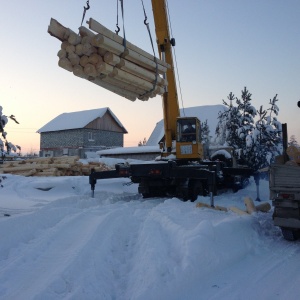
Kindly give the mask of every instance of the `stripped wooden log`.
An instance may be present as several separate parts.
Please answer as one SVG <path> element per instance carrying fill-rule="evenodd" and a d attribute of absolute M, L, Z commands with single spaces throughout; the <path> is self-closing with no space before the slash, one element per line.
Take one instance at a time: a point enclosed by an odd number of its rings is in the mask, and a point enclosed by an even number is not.
<path fill-rule="evenodd" d="M 83 54 L 89 56 L 94 53 L 97 53 L 97 49 L 94 47 L 89 43 L 85 43 L 84 45 L 83 43 L 83 47 L 82 50 Z"/>
<path fill-rule="evenodd" d="M 90 29 L 109 38 L 122 45 L 124 44 L 124 42 L 123 38 L 107 28 L 95 20 L 91 18 L 87 22 L 88 24 Z M 154 56 L 145 51 L 126 40 L 126 46 L 127 48 L 136 52 L 153 61 L 154 61 Z M 165 67 L 166 68 L 170 68 L 170 65 L 169 65 L 165 62 L 161 60 L 157 59 L 159 64 Z"/>
<path fill-rule="evenodd" d="M 140 67 L 137 65 L 131 62 L 124 59 L 120 59 L 120 61 L 116 66 L 116 67 L 121 69 L 132 74 L 142 78 L 142 79 L 152 82 L 150 83 L 154 83 L 156 79 L 157 80 L 157 84 L 164 86 L 166 86 L 168 82 L 157 74 L 157 77 L 155 73 L 151 72 L 150 71 Z"/>
<path fill-rule="evenodd" d="M 245 197 L 244 202 L 244 203 L 246 207 L 246 211 L 250 214 L 253 214 L 251 213 L 257 212 L 257 210 L 252 199 L 249 197 Z"/>
<path fill-rule="evenodd" d="M 68 58 L 72 65 L 75 66 L 73 65 L 78 65 L 80 62 L 80 58 L 76 53 L 72 52 L 68 54 Z"/>
<path fill-rule="evenodd" d="M 62 68 L 63 68 L 68 71 L 71 72 L 73 71 L 72 65 L 70 61 L 66 58 L 62 58 L 60 59 L 59 60 L 58 65 Z"/>
<path fill-rule="evenodd" d="M 268 202 L 264 202 L 260 204 L 255 206 L 257 211 L 263 212 L 267 212 L 270 211 L 271 207 L 271 206 Z"/>
<path fill-rule="evenodd" d="M 74 47 L 76 46 L 70 44 L 65 48 L 67 49 L 65 49 L 67 53 L 75 53 L 76 48 Z"/>
<path fill-rule="evenodd" d="M 115 55 L 115 54 L 110 52 L 106 52 L 103 58 L 105 62 L 113 66 L 114 66 L 120 63 L 121 60 L 119 56 Z"/>
<path fill-rule="evenodd" d="M 48 27 L 48 33 L 52 36 L 53 36 L 62 41 L 64 41 L 68 39 L 70 32 L 68 29 L 55 20 L 56 19 L 51 18 L 50 23 L 50 24 Z"/>
<path fill-rule="evenodd" d="M 69 45 L 68 41 L 63 41 L 61 44 L 61 49 L 66 50 L 66 49 L 70 44 Z"/>
<path fill-rule="evenodd" d="M 155 71 L 156 69 L 156 65 L 155 61 L 149 59 L 149 58 L 145 57 L 138 53 L 133 51 L 133 50 L 126 48 L 118 43 L 108 38 L 101 34 L 98 34 L 92 38 L 92 45 L 105 49 L 108 51 L 120 56 L 124 57 L 128 60 L 144 67 L 153 71 Z M 165 74 L 167 68 L 163 66 L 158 64 L 157 66 L 157 71 L 161 74 Z"/>
<path fill-rule="evenodd" d="M 114 77 L 122 81 L 128 82 L 128 83 L 136 86 L 146 90 L 147 91 L 149 91 L 153 89 L 153 84 L 143 79 L 124 71 L 116 68 L 114 68 L 113 72 L 108 76 Z M 164 89 L 159 86 L 157 86 L 154 92 L 161 95 L 164 93 Z"/>
<path fill-rule="evenodd" d="M 84 68 L 84 73 L 89 76 L 93 77 L 97 77 L 99 74 L 97 70 L 96 69 L 95 65 L 89 63 L 85 65 Z"/>
<path fill-rule="evenodd" d="M 159 94 L 163 95 L 166 81 L 155 73 L 156 63 L 149 58 L 155 59 L 149 55 L 144 56 L 136 52 L 101 34 L 96 34 L 87 28 L 79 27 L 79 35 L 54 20 L 51 21 L 48 29 L 50 34 L 62 40 L 61 49 L 58 54 L 59 58 L 59 66 L 71 72 L 76 76 L 90 81 L 132 101 L 139 99 L 144 101 Z M 158 72 L 165 72 L 167 67 L 157 64 Z M 111 56 L 110 65 L 103 61 L 104 56 L 108 57 Z"/>
<path fill-rule="evenodd" d="M 231 207 L 228 209 L 240 215 L 249 215 L 247 212 L 236 207 Z"/>
<path fill-rule="evenodd" d="M 83 54 L 83 44 L 80 44 L 76 45 L 75 49 L 75 53 L 80 56 L 84 55 Z"/>
<path fill-rule="evenodd" d="M 113 73 L 114 69 L 112 66 L 104 62 L 99 62 L 96 67 L 98 72 L 101 73 L 108 75 Z"/>
<path fill-rule="evenodd" d="M 89 63 L 89 57 L 85 55 L 80 58 L 80 62 L 79 62 L 82 67 L 83 67 L 87 64 Z"/>
<path fill-rule="evenodd" d="M 73 45 L 76 46 L 76 45 L 81 43 L 81 36 L 77 34 L 71 30 L 69 28 L 69 35 L 68 42 Z"/>
<path fill-rule="evenodd" d="M 67 53 L 66 50 L 62 49 L 60 49 L 57 54 L 58 57 L 61 58 L 66 58 L 67 57 Z"/>
<path fill-rule="evenodd" d="M 130 84 L 123 81 L 121 81 L 113 77 L 107 76 L 102 79 L 103 81 L 114 85 L 124 90 L 130 91 L 136 94 L 139 99 L 140 95 L 142 95 L 146 93 L 146 91 L 136 86 Z"/>
<path fill-rule="evenodd" d="M 96 53 L 94 53 L 90 55 L 88 60 L 89 62 L 90 63 L 94 65 L 97 65 L 99 63 L 103 62 L 103 61 L 102 57 L 98 54 Z"/>
<path fill-rule="evenodd" d="M 105 82 L 98 77 L 96 77 L 96 78 L 90 81 L 90 82 L 94 83 L 111 91 L 119 95 L 128 99 L 128 100 L 135 101 L 136 99 L 139 95 L 120 88 L 109 83 Z"/>

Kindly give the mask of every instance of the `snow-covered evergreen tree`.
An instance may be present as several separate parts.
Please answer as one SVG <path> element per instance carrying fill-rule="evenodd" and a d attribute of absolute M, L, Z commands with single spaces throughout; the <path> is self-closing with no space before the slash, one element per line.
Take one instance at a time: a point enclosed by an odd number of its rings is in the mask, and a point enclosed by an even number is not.
<path fill-rule="evenodd" d="M 288 146 L 294 146 L 298 148 L 300 148 L 300 147 L 296 138 L 295 135 L 291 135 L 288 143 Z"/>
<path fill-rule="evenodd" d="M 0 107 L 0 131 L 2 138 L 0 136 L 0 157 L 4 158 L 5 153 L 9 154 L 11 151 L 12 149 L 15 153 L 16 152 L 18 148 L 20 151 L 21 147 L 16 145 L 16 146 L 11 143 L 7 141 L 7 133 L 4 129 L 7 123 L 8 123 L 8 119 L 10 119 L 14 121 L 19 124 L 14 115 L 12 115 L 8 117 L 7 116 L 3 114 L 3 109 L 1 105 Z M 6 152 L 5 150 L 6 148 Z"/>
<path fill-rule="evenodd" d="M 281 153 L 281 124 L 274 115 L 278 115 L 279 108 L 276 103 L 278 100 L 277 95 L 268 103 L 271 105 L 267 112 L 262 106 L 261 106 L 258 112 L 251 104 L 251 95 L 246 87 L 242 90 L 241 99 L 235 97 L 236 106 L 232 105 L 233 95 L 231 92 L 228 97 L 231 101 L 229 106 L 223 99 L 223 103 L 228 106 L 228 110 L 224 113 L 219 113 L 219 121 L 216 133 L 217 135 L 221 135 L 221 140 L 224 139 L 226 144 L 233 147 L 237 158 L 242 158 L 244 163 L 245 163 L 250 167 L 257 170 L 268 165 L 273 161 L 275 156 Z M 257 122 L 254 118 L 258 115 Z M 268 115 L 268 111 L 271 113 Z"/>
<path fill-rule="evenodd" d="M 229 103 L 224 100 L 222 100 L 224 105 L 228 108 L 224 111 L 219 113 L 218 118 L 219 120 L 216 129 L 216 135 L 217 137 L 216 142 L 221 145 L 226 145 L 233 146 L 233 142 L 237 137 L 237 130 L 240 126 L 240 113 L 237 108 L 232 105 L 232 101 L 236 99 L 233 93 L 231 92 L 228 96 Z"/>

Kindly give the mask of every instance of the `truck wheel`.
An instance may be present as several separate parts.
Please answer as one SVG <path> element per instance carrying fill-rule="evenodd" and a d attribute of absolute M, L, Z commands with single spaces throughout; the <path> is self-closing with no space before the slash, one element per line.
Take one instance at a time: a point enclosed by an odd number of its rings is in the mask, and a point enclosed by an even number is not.
<path fill-rule="evenodd" d="M 288 240 L 289 241 L 294 241 L 298 239 L 299 237 L 299 231 L 297 230 L 292 229 L 283 227 L 281 227 L 281 229 L 284 239 Z"/>
<path fill-rule="evenodd" d="M 193 203 L 196 199 L 197 200 L 198 195 L 202 195 L 203 193 L 203 187 L 202 182 L 198 181 L 191 181 L 189 185 L 189 198 Z"/>

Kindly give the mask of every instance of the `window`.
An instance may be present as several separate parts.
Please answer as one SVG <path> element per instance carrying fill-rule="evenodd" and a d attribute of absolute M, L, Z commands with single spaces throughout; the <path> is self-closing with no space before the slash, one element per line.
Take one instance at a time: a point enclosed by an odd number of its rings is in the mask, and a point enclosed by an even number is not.
<path fill-rule="evenodd" d="M 88 141 L 94 141 L 94 133 L 92 132 L 88 132 Z"/>

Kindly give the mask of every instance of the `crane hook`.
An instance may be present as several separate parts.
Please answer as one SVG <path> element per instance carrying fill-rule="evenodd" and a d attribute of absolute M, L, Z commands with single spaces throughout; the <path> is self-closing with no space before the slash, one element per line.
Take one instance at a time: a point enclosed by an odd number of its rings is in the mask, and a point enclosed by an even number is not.
<path fill-rule="evenodd" d="M 89 0 L 87 0 L 86 4 L 87 6 L 88 7 L 84 7 L 84 9 L 85 11 L 90 9 Z"/>
<path fill-rule="evenodd" d="M 119 28 L 118 24 L 116 24 L 117 30 L 115 30 L 116 34 L 117 34 L 117 36 L 120 31 L 120 26 Z"/>
<path fill-rule="evenodd" d="M 88 6 L 84 7 L 86 6 L 82 7 L 84 8 L 82 20 L 81 25 L 82 27 L 83 22 L 85 17 L 86 11 L 90 9 L 89 0 L 87 0 L 86 5 Z"/>

